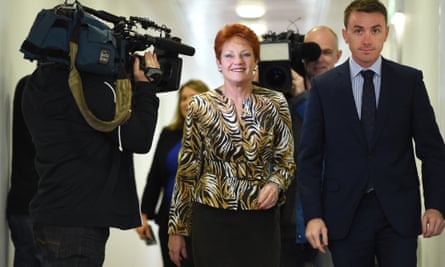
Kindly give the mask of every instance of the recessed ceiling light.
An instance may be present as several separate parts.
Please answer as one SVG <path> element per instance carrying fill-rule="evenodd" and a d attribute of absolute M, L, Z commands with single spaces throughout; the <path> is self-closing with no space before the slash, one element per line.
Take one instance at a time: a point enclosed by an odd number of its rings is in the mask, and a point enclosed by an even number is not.
<path fill-rule="evenodd" d="M 266 10 L 266 9 L 263 2 L 261 1 L 249 1 L 245 0 L 247 1 L 239 1 L 236 7 L 236 12 L 239 17 L 247 19 L 255 19 L 260 18 L 265 14 Z"/>

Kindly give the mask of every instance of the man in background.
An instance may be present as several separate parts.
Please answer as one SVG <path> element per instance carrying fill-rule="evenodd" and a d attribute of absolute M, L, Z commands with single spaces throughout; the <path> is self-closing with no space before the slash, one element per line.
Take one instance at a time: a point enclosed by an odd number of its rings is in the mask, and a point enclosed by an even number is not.
<path fill-rule="evenodd" d="M 323 73 L 335 67 L 343 52 L 338 47 L 338 38 L 336 33 L 331 28 L 321 25 L 313 28 L 306 33 L 304 40 L 305 43 L 309 42 L 313 42 L 319 45 L 321 52 L 320 57 L 316 60 L 310 61 L 304 60 L 304 87 L 300 86 L 295 86 L 293 104 L 292 105 L 297 112 L 293 117 L 295 143 L 297 143 L 296 154 L 298 151 L 298 147 L 300 143 L 300 138 L 301 126 L 303 122 L 304 113 L 306 106 L 306 102 L 311 85 L 311 81 L 312 77 Z M 297 236 L 296 240 L 297 246 L 296 256 L 297 263 L 296 267 L 302 267 L 310 263 L 316 267 L 329 267 L 333 266 L 329 249 L 324 254 L 320 253 L 313 249 L 306 239 L 305 234 L 306 229 L 303 211 L 299 196 L 297 195 L 296 213 L 297 227 Z M 293 73 L 294 80 L 302 80 L 297 73 Z M 298 180 L 297 185 L 298 188 Z"/>
<path fill-rule="evenodd" d="M 313 28 L 305 35 L 304 42 L 312 42 L 317 43 L 320 47 L 321 51 L 321 55 L 317 60 L 311 61 L 304 61 L 305 71 L 305 83 L 306 89 L 310 89 L 310 79 L 315 76 L 323 73 L 333 68 L 340 58 L 342 53 L 338 46 L 338 38 L 336 33 L 330 28 L 326 26 L 321 25 Z"/>
<path fill-rule="evenodd" d="M 338 49 L 338 37 L 332 29 L 322 25 L 312 28 L 305 36 L 304 42 L 313 42 L 319 45 L 321 52 L 320 56 L 317 60 L 309 61 L 305 60 L 304 65 L 305 69 L 304 78 L 294 70 L 291 71 L 292 75 L 292 87 L 290 91 L 291 96 L 288 100 L 291 111 L 296 153 L 298 152 L 300 141 L 301 126 L 303 122 L 304 113 L 308 96 L 308 92 L 310 89 L 310 79 L 315 76 L 323 73 L 333 68 L 341 56 L 342 51 Z M 298 194 L 296 196 L 296 244 L 287 242 L 283 243 L 282 267 L 294 266 L 303 267 L 309 263 L 316 267 L 328 267 L 333 266 L 329 251 L 325 254 L 319 253 L 311 247 L 305 237 L 305 222 L 303 212 Z M 289 201 L 293 200 L 292 195 L 288 193 Z M 299 190 L 296 179 L 293 183 Z"/>

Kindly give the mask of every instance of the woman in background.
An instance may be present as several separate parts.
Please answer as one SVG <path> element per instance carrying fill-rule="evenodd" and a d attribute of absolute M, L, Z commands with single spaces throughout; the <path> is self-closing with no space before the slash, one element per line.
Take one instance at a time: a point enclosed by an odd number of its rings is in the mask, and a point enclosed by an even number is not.
<path fill-rule="evenodd" d="M 192 252 L 186 248 L 185 237 L 192 235 L 193 260 L 196 267 L 243 267 L 247 266 L 264 267 L 278 267 L 280 260 L 280 233 L 279 210 L 277 206 L 284 203 L 284 192 L 288 187 L 294 173 L 293 140 L 290 115 L 286 99 L 282 93 L 256 86 L 252 83 L 259 58 L 259 41 L 256 34 L 249 28 L 241 24 L 229 24 L 219 31 L 215 39 L 215 52 L 217 66 L 223 77 L 224 81 L 220 87 L 192 98 L 185 120 L 182 146 L 179 156 L 179 164 L 172 198 L 169 222 L 169 251 L 172 261 L 178 266 L 183 267 L 182 260 L 190 256 Z"/>
<path fill-rule="evenodd" d="M 209 90 L 206 84 L 199 80 L 190 80 L 181 86 L 178 92 L 179 96 L 174 121 L 169 125 L 163 129 L 160 135 L 151 168 L 147 178 L 147 181 L 142 198 L 141 207 L 142 219 L 142 226 L 136 229 L 141 239 L 154 239 L 150 232 L 150 226 L 146 220 L 154 219 L 159 228 L 158 232 L 164 267 L 175 267 L 174 263 L 170 260 L 168 253 L 168 237 L 167 228 L 171 197 L 178 164 L 178 153 L 181 146 L 181 140 L 183 133 L 183 127 L 187 106 L 192 96 Z M 193 261 L 190 256 L 185 266 L 193 266 Z M 162 201 L 158 211 L 156 208 L 162 191 Z M 191 244 L 188 238 L 186 243 Z"/>

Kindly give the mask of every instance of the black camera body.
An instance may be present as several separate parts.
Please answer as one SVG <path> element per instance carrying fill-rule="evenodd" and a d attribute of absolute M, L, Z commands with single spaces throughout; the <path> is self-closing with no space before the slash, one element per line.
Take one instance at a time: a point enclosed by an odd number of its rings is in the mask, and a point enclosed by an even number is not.
<path fill-rule="evenodd" d="M 128 18 L 120 17 L 112 15 L 103 11 L 96 11 L 87 7 L 88 11 L 100 18 L 114 23 L 113 34 L 120 42 L 123 47 L 126 68 L 128 73 L 132 73 L 133 58 L 133 54 L 139 51 L 143 51 L 153 47 L 153 51 L 157 56 L 160 66 L 161 71 L 154 74 L 159 75 L 158 92 L 166 92 L 178 90 L 180 86 L 182 65 L 182 59 L 179 55 L 181 54 L 191 56 L 195 54 L 195 48 L 182 43 L 180 38 L 175 36 L 171 36 L 171 29 L 163 25 L 159 25 L 147 18 L 132 16 Z M 159 38 L 149 34 L 138 31 L 136 25 L 145 30 L 149 29 L 160 32 Z"/>
<path fill-rule="evenodd" d="M 259 82 L 261 86 L 272 89 L 284 92 L 290 89 L 292 84 L 291 67 L 292 69 L 290 42 L 285 40 L 279 40 L 277 41 L 265 41 L 260 44 L 260 51 L 261 59 L 258 64 L 259 78 Z"/>
<path fill-rule="evenodd" d="M 154 52 L 157 56 L 160 67 L 160 69 L 153 69 L 145 67 L 144 56 L 142 55 L 138 55 L 140 61 L 140 67 L 144 72 L 145 76 L 150 80 L 158 82 L 158 92 L 166 92 L 175 90 L 179 89 L 180 85 L 182 65 L 182 58 L 176 53 L 174 53 L 157 48 L 155 48 Z M 127 72 L 131 73 L 133 66 L 134 61 L 130 58 L 127 64 Z"/>
<path fill-rule="evenodd" d="M 24 58 L 41 62 L 56 62 L 71 65 L 71 49 L 75 49 L 75 66 L 80 71 L 103 75 L 115 75 L 119 79 L 126 78 L 132 76 L 134 59 L 137 53 L 152 48 L 157 55 L 161 71 L 147 68 L 143 70 L 150 78 L 159 80 L 158 87 L 158 92 L 165 92 L 179 89 L 182 65 L 180 54 L 191 56 L 195 54 L 195 49 L 182 43 L 180 38 L 171 36 L 171 30 L 164 25 L 160 26 L 145 18 L 131 16 L 128 18 L 111 14 L 105 11 L 97 10 L 81 5 L 77 0 L 72 4 L 62 4 L 50 9 L 44 9 L 39 12 L 26 39 L 19 50 L 24 53 Z M 159 36 L 153 36 L 140 29 L 160 32 Z M 109 27 L 110 22 L 114 27 Z"/>
<path fill-rule="evenodd" d="M 152 37 L 148 35 L 140 35 L 133 33 L 125 38 L 125 47 L 127 58 L 125 61 L 126 65 L 126 69 L 128 73 L 132 73 L 133 64 L 134 62 L 131 55 L 135 52 L 147 50 L 153 45 L 154 47 L 153 51 L 156 55 L 160 66 L 160 80 L 158 84 L 158 92 L 167 92 L 177 90 L 180 86 L 182 66 L 183 62 L 177 47 L 187 47 L 193 50 L 180 52 L 189 55 L 193 55 L 194 51 L 194 49 L 181 43 L 181 39 L 167 35 L 162 38 L 158 37 Z M 141 57 L 141 66 L 144 65 L 143 55 Z M 162 45 L 158 45 L 159 41 Z M 164 44 L 167 43 L 167 48 Z"/>
<path fill-rule="evenodd" d="M 291 69 L 292 69 L 304 77 L 305 73 L 303 60 L 317 60 L 322 52 L 318 44 L 310 42 L 304 44 L 304 35 L 301 35 L 292 31 L 287 31 L 278 34 L 271 32 L 262 36 L 263 40 L 260 44 L 260 53 L 261 57 L 258 64 L 259 70 L 259 82 L 261 86 L 286 93 L 292 87 L 292 82 Z"/>

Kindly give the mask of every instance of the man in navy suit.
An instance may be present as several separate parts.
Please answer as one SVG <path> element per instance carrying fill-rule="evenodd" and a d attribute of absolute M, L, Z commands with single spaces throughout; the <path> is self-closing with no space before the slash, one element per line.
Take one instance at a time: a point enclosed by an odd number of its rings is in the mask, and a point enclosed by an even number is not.
<path fill-rule="evenodd" d="M 323 252 L 329 243 L 335 267 L 373 267 L 375 257 L 380 267 L 416 267 L 417 236 L 429 237 L 440 235 L 445 225 L 443 215 L 445 211 L 445 146 L 437 125 L 424 83 L 421 71 L 382 58 L 381 52 L 388 35 L 387 14 L 385 6 L 377 0 L 353 0 L 345 10 L 343 36 L 351 51 L 351 58 L 341 65 L 312 79 L 312 85 L 304 120 L 298 158 L 299 164 L 298 177 L 305 218 L 307 222 L 306 235 L 312 246 Z M 375 111 L 368 109 L 363 117 L 361 109 L 368 106 L 367 98 L 362 100 L 362 95 L 364 88 L 371 88 Z M 425 211 L 421 217 L 421 204 L 420 181 L 414 156 L 421 160 L 421 174 Z M 361 74 L 361 70 L 372 70 L 372 80 L 364 87 L 365 79 Z M 373 115 L 370 123 L 366 115 Z M 373 126 L 368 130 L 364 124 Z"/>

